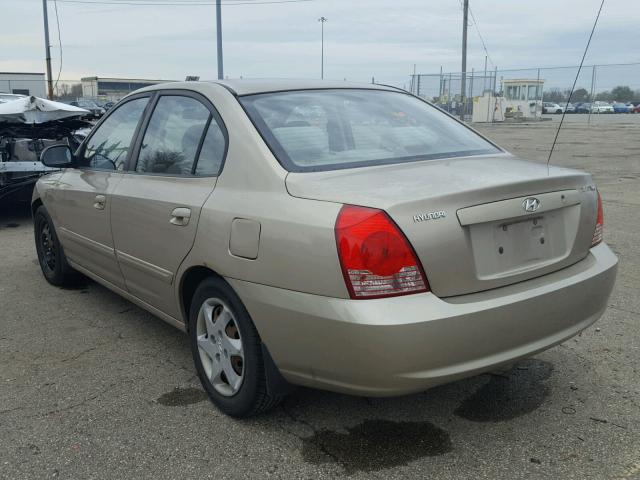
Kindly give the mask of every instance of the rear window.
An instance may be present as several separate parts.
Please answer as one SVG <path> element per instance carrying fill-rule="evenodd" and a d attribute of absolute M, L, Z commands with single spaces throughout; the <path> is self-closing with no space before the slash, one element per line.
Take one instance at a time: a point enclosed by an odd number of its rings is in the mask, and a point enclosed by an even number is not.
<path fill-rule="evenodd" d="M 434 107 L 410 95 L 398 92 L 350 89 L 277 92 L 240 97 L 240 101 L 265 140 L 282 165 L 289 171 L 316 171 L 484 154 L 497 153 L 499 149 L 471 130 Z"/>

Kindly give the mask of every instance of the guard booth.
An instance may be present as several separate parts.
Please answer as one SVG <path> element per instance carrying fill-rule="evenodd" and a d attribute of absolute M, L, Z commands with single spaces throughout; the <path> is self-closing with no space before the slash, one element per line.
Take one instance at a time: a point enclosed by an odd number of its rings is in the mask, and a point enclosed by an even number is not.
<path fill-rule="evenodd" d="M 538 79 L 503 79 L 504 111 L 505 118 L 522 119 L 537 119 L 541 118 L 542 112 L 542 95 L 544 80 Z"/>
<path fill-rule="evenodd" d="M 482 97 L 474 97 L 472 122 L 498 122 L 506 120 L 533 120 L 540 119 L 542 114 L 542 95 L 544 80 L 538 79 L 502 79 L 502 95 L 497 97 L 493 91 L 485 91 Z"/>

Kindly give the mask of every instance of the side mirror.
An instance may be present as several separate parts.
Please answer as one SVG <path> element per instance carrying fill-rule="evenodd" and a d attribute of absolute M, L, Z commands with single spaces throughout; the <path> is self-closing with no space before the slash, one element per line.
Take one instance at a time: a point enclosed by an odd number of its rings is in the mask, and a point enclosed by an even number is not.
<path fill-rule="evenodd" d="M 40 160 L 45 166 L 53 168 L 61 168 L 72 167 L 75 165 L 73 153 L 68 145 L 55 145 L 45 148 L 42 153 Z"/>

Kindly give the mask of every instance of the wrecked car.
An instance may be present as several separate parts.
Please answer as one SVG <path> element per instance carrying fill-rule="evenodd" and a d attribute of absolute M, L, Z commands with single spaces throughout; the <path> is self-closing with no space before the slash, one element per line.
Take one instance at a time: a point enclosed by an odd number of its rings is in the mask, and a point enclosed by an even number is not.
<path fill-rule="evenodd" d="M 54 169 L 44 166 L 40 161 L 40 155 L 47 146 L 58 144 L 66 144 L 74 150 L 78 147 L 87 131 L 93 125 L 79 118 L 88 114 L 85 109 L 36 97 L 23 96 L 0 103 L 0 201 L 10 198 L 17 200 L 30 200 L 32 187 L 41 175 Z"/>

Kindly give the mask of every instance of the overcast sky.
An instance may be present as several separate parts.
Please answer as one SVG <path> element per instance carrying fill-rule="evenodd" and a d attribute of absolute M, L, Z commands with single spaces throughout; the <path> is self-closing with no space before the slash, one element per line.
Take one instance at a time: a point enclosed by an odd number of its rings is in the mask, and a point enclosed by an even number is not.
<path fill-rule="evenodd" d="M 325 78 L 369 81 L 373 75 L 377 81 L 401 85 L 406 82 L 415 62 L 420 73 L 437 73 L 442 65 L 445 71 L 459 71 L 462 15 L 460 0 L 317 0 L 295 3 L 252 5 L 232 5 L 236 0 L 223 0 L 223 36 L 225 77 L 318 77 L 320 68 L 320 15 L 328 18 L 325 28 Z M 184 79 L 185 75 L 199 75 L 203 80 L 216 78 L 215 6 L 157 6 L 91 5 L 58 1 L 63 51 L 62 79 L 78 79 L 83 76 L 112 76 L 132 78 Z M 601 0 L 471 0 L 472 9 L 486 43 L 492 63 L 500 68 L 567 65 L 578 64 Z M 0 0 L 0 71 L 44 71 L 42 4 L 40 0 Z M 640 62 L 640 0 L 607 0 L 586 63 Z M 475 27 L 469 26 L 469 68 L 482 69 L 485 55 Z M 49 14 L 54 72 L 58 70 L 59 56 L 54 4 L 49 1 Z"/>

